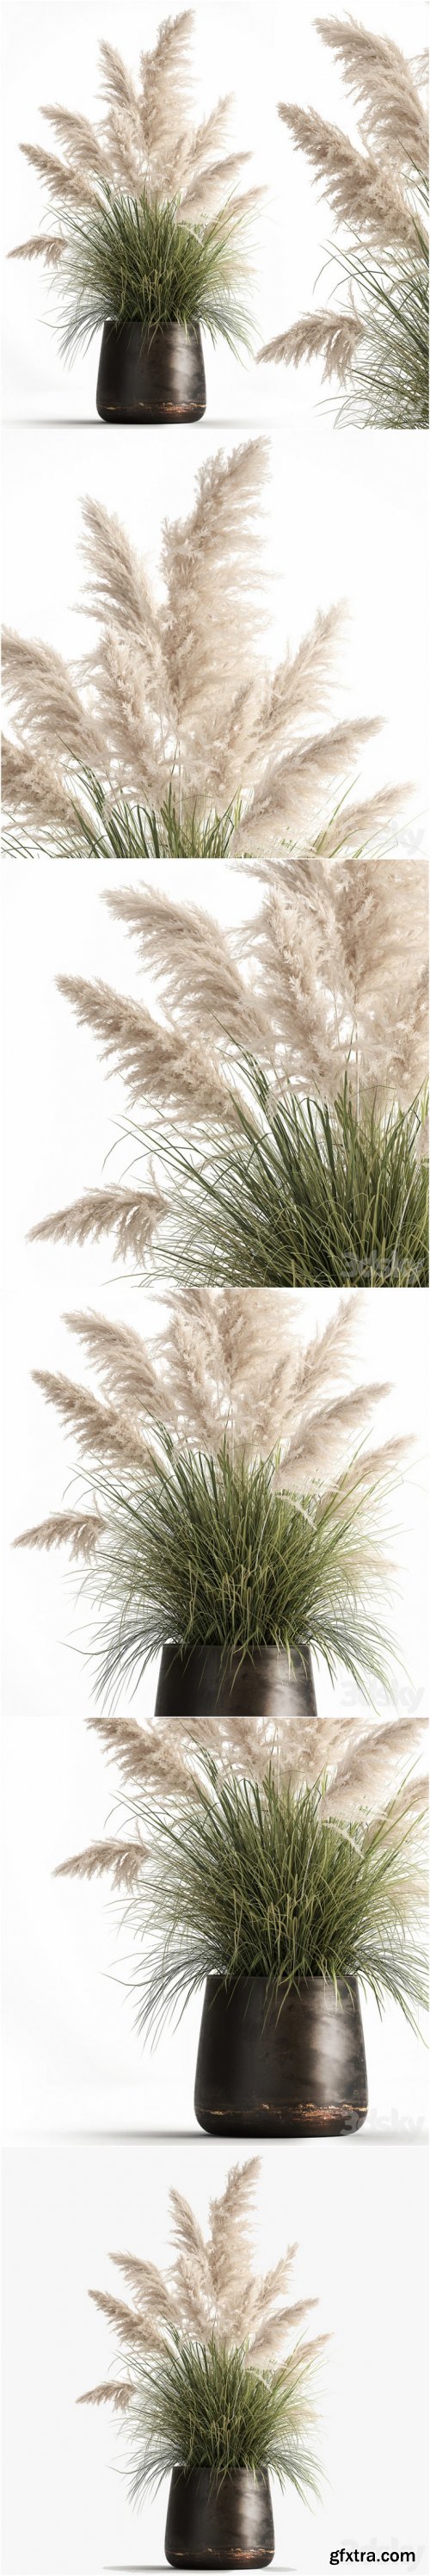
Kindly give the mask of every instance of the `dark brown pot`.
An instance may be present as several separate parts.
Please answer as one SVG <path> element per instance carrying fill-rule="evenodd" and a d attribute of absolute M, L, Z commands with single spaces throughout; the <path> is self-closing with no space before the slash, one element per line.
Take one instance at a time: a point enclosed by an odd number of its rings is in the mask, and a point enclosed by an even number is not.
<path fill-rule="evenodd" d="M 155 332 L 149 341 L 138 320 L 130 324 L 106 323 L 103 329 L 97 384 L 96 403 L 99 416 L 106 421 L 151 423 L 198 421 L 203 417 L 206 407 L 206 385 L 200 329 L 198 325 L 187 330 L 175 322 L 165 330 Z"/>
<path fill-rule="evenodd" d="M 366 2062 L 357 1979 L 339 1980 L 337 1999 L 332 1983 L 320 1977 L 306 1979 L 282 2001 L 264 1977 L 241 1977 L 229 1994 L 220 1976 L 207 1979 L 198 2051 L 194 2103 L 196 2117 L 201 2127 L 213 2134 L 300 2137 L 334 2136 L 356 2131 L 365 2120 L 368 2104 Z"/>
<path fill-rule="evenodd" d="M 216 2490 L 210 2489 L 210 2470 L 193 2471 L 187 2476 L 178 2466 L 172 2472 L 165 2536 L 165 2554 L 171 2566 L 195 2569 L 216 2569 L 265 2567 L 271 2564 L 275 2544 L 273 2518 L 268 2473 L 262 2470 L 255 2478 L 248 2469 L 240 2468 Z"/>
<path fill-rule="evenodd" d="M 212 1646 L 194 1650 L 184 1658 L 173 1645 L 163 1648 L 155 1706 L 156 1715 L 185 1717 L 238 1714 L 245 1716 L 265 1716 L 276 1719 L 317 1713 L 310 1653 L 307 1647 L 289 1660 L 287 1654 L 270 1646 L 254 1657 L 246 1657 L 239 1669 L 232 1663 L 225 1667 L 221 1678 L 221 1656 L 218 1648 Z"/>

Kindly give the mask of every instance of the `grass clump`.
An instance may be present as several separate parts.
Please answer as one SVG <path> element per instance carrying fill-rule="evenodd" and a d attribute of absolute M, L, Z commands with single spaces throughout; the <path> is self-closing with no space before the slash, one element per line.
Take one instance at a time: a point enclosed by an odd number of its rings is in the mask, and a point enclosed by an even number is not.
<path fill-rule="evenodd" d="M 251 319 L 242 301 L 245 267 L 241 238 L 244 215 L 233 197 L 206 222 L 192 225 L 181 217 L 177 200 L 159 200 L 144 190 L 138 198 L 123 192 L 117 195 L 106 185 L 94 207 L 65 216 L 65 247 L 61 262 L 59 289 L 64 316 L 60 343 L 62 354 L 71 358 L 78 348 L 86 349 L 95 334 L 111 321 L 116 328 L 137 323 L 147 341 L 176 323 L 189 332 L 199 324 L 214 341 L 221 336 L 233 351 L 250 346 Z"/>
<path fill-rule="evenodd" d="M 215 1457 L 185 1447 L 178 1454 L 169 1436 L 162 1434 L 163 1454 L 141 1492 L 129 1483 L 101 1485 L 104 1531 L 98 1558 L 89 1578 L 109 1616 L 109 1632 L 99 1660 L 99 1687 L 112 1693 L 127 1675 L 137 1682 L 148 1661 L 167 1644 L 174 1644 L 185 1657 L 195 1648 L 218 1647 L 221 1671 L 270 1645 L 291 1655 L 311 1646 L 332 1675 L 338 1660 L 365 1691 L 374 1676 L 388 1687 L 390 1643 L 368 1605 L 375 1587 L 375 1507 L 379 1490 L 353 1493 L 342 1476 L 327 1496 L 277 1490 L 278 1456 L 248 1463 L 243 1454 L 233 1460 L 226 1441 Z"/>
<path fill-rule="evenodd" d="M 119 790 L 111 797 L 94 773 L 85 769 L 80 775 L 80 784 L 87 801 L 72 799 L 70 824 L 60 823 L 41 826 L 31 844 L 30 828 L 20 832 L 10 825 L 3 834 L 4 853 L 12 858 L 46 855 L 55 858 L 88 854 L 99 861 L 178 857 L 225 858 L 230 852 L 242 814 L 242 799 L 239 794 L 221 814 L 212 806 L 206 815 L 195 801 L 189 810 L 182 810 L 176 800 L 172 780 L 165 798 L 158 809 L 132 799 Z"/>
<path fill-rule="evenodd" d="M 178 1801 L 170 1818 L 163 1808 L 151 1819 L 151 1849 L 132 1910 L 139 1954 L 135 1983 L 139 1998 L 139 2027 L 159 2028 L 171 2010 L 181 2011 L 189 1995 L 214 1973 L 231 1989 L 240 1977 L 264 1976 L 281 2000 L 304 1980 L 321 1975 L 333 1983 L 356 1976 L 373 1994 L 380 2009 L 388 1997 L 398 2003 L 413 2026 L 417 2008 L 427 2001 L 426 1958 L 413 1942 L 412 1930 L 423 1904 L 423 1875 L 419 1863 L 424 1815 L 420 1810 L 421 1794 L 400 1792 L 380 1816 L 348 1825 L 327 1815 L 324 1779 L 312 1787 L 278 1782 L 272 1769 L 263 1783 L 229 1777 L 221 1779 L 209 1757 L 192 1802 Z M 142 1976 L 142 1946 L 155 1933 L 155 1945 Z"/>
<path fill-rule="evenodd" d="M 240 1065 L 250 1099 L 236 1095 L 237 1133 L 204 1139 L 204 1152 L 189 1155 L 173 1138 L 164 1150 L 168 1167 L 180 1180 L 171 1229 L 171 1258 L 180 1279 L 247 1286 L 344 1286 L 410 1288 L 428 1285 L 428 1163 L 419 1158 L 423 1104 L 416 1102 L 404 1110 L 394 1105 L 385 1114 L 372 1099 L 356 1110 L 347 1078 L 333 1105 L 298 1099 L 293 1093 L 281 1100 L 253 1058 Z"/>
<path fill-rule="evenodd" d="M 229 2348 L 213 2335 L 206 2344 L 173 2334 L 163 2353 L 159 2352 L 153 2363 L 137 2362 L 133 2353 L 134 2393 L 128 2419 L 137 2454 L 137 2463 L 130 2489 L 134 2500 L 179 2465 L 187 2475 L 200 2470 L 209 2470 L 210 2484 L 215 2491 L 240 2468 L 248 2468 L 255 2477 L 264 2469 L 272 2472 L 282 2487 L 290 2480 L 304 2500 L 309 2491 L 318 2492 L 315 2464 L 302 2435 L 310 2412 L 305 2392 L 311 2369 L 305 2346 L 297 2348 L 276 2370 L 263 2372 L 251 2363 L 245 2347 Z"/>
<path fill-rule="evenodd" d="M 356 290 L 363 327 L 363 338 L 359 340 L 347 390 L 338 415 L 338 423 L 383 429 L 427 429 L 429 418 L 429 271 L 428 238 L 417 216 L 415 250 L 402 257 L 394 250 L 388 259 L 381 254 L 377 261 L 363 255 L 362 246 L 342 257 L 345 286 Z M 428 190 L 423 201 L 428 216 Z"/>

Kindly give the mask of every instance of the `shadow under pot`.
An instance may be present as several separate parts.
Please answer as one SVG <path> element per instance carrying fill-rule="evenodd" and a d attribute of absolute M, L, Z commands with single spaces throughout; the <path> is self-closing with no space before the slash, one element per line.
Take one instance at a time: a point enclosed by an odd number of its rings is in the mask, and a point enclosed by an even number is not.
<path fill-rule="evenodd" d="M 178 2466 L 172 2473 L 165 2536 L 165 2553 L 170 2566 L 196 2569 L 253 2568 L 269 2566 L 274 2554 L 275 2539 L 268 2473 L 264 2470 L 255 2475 L 249 2470 L 241 2467 L 217 2488 L 212 2485 L 209 2468 L 187 2474 Z"/>
<path fill-rule="evenodd" d="M 367 2071 L 357 1978 L 339 1979 L 336 1993 L 332 1983 L 321 1976 L 304 1979 L 282 1999 L 271 1981 L 259 1976 L 240 1977 L 230 1991 L 219 1976 L 207 1979 L 198 2049 L 194 2103 L 198 2124 L 211 2134 L 299 2137 L 337 2136 L 354 2132 L 364 2123 L 368 2106 Z"/>
<path fill-rule="evenodd" d="M 271 1646 L 252 1656 L 246 1656 L 239 1665 L 232 1659 L 226 1664 L 216 1646 L 193 1650 L 184 1657 L 173 1645 L 163 1647 L 154 1712 L 162 1716 L 181 1716 L 188 1719 L 195 1716 L 225 1715 L 259 1716 L 276 1719 L 317 1714 L 310 1651 L 305 1646 L 291 1657 Z"/>
<path fill-rule="evenodd" d="M 206 384 L 200 328 L 197 324 L 186 331 L 182 325 L 175 323 L 148 336 L 138 320 L 130 324 L 105 323 L 103 330 L 96 393 L 96 406 L 100 418 L 107 422 L 176 423 L 197 421 L 203 417 L 206 407 Z"/>

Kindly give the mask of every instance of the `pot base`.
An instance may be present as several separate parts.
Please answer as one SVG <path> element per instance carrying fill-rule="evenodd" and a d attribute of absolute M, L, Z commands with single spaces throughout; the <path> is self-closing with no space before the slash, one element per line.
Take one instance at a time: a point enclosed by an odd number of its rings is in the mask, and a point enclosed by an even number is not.
<path fill-rule="evenodd" d="M 320 1976 L 304 1980 L 280 2000 L 279 1991 L 263 1977 L 241 1977 L 230 1990 L 215 1974 L 207 1980 L 197 2059 L 194 2105 L 198 2125 L 210 2135 L 300 2138 L 351 2135 L 365 2122 L 368 2104 L 365 2051 L 357 1980 L 339 1979 L 337 1997 L 331 1983 Z"/>
<path fill-rule="evenodd" d="M 268 2472 L 263 2470 L 254 2477 L 249 2470 L 239 2469 L 214 2491 L 208 2470 L 193 2471 L 187 2476 L 177 2467 L 172 2474 L 165 2535 L 165 2555 L 170 2566 L 197 2570 L 266 2567 L 272 2563 L 275 2542 Z"/>
<path fill-rule="evenodd" d="M 96 392 L 96 406 L 99 417 L 106 422 L 122 424 L 148 424 L 191 423 L 203 418 L 206 408 L 206 388 L 201 336 L 198 326 L 186 332 L 176 323 L 166 330 L 154 333 L 150 341 L 143 335 L 141 325 L 136 323 L 119 326 L 106 323 L 103 331 Z"/>
<path fill-rule="evenodd" d="M 316 2106 L 307 2102 L 297 2106 L 295 2115 L 279 2112 L 276 2107 L 266 2103 L 251 2117 L 239 2117 L 226 2109 L 222 2114 L 210 2110 L 208 2106 L 195 2107 L 199 2125 L 208 2134 L 258 2138 L 281 2136 L 286 2139 L 309 2137 L 332 2137 L 356 2133 L 367 2117 L 368 2102 L 356 2106 L 346 2103 L 341 2106 L 329 2106 L 324 2112 Z"/>

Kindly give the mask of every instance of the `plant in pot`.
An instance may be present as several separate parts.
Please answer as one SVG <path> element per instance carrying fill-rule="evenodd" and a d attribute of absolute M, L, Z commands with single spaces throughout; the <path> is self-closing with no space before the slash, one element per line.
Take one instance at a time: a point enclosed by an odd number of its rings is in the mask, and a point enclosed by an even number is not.
<path fill-rule="evenodd" d="M 358 144 L 314 109 L 282 103 L 278 111 L 297 149 L 304 153 L 322 187 L 335 219 L 334 243 L 328 256 L 336 271 L 335 291 L 340 290 L 340 305 L 331 302 L 306 314 L 259 352 L 259 359 L 298 366 L 315 358 L 323 362 L 323 382 L 337 381 L 344 395 L 337 418 L 342 423 L 388 429 L 424 429 L 428 423 L 428 119 L 427 107 L 428 53 L 410 61 L 391 38 L 348 17 L 318 19 L 318 31 L 343 72 L 346 88 L 359 107 Z"/>
<path fill-rule="evenodd" d="M 59 1412 L 86 1463 L 86 1510 L 81 1489 L 75 1505 L 24 1532 L 20 1544 L 53 1547 L 65 1540 L 75 1557 L 89 1560 L 83 1583 L 100 1618 L 94 1639 L 97 1691 L 113 1705 L 126 1680 L 135 1689 L 146 1665 L 161 1652 L 156 1704 L 159 1714 L 266 1713 L 315 1709 L 312 1653 L 333 1673 L 338 1661 L 368 1697 L 376 1681 L 389 1691 L 394 1649 L 381 1620 L 381 1598 L 389 1579 L 382 1532 L 387 1497 L 409 1443 L 399 1438 L 368 1448 L 364 1433 L 386 1386 L 351 1382 L 357 1309 L 353 1294 L 330 1309 L 312 1336 L 306 1306 L 283 1291 L 198 1290 L 170 1308 L 168 1326 L 147 1345 L 133 1328 L 90 1313 L 67 1318 L 100 1374 L 104 1399 L 60 1373 L 35 1371 L 36 1381 Z"/>
<path fill-rule="evenodd" d="M 267 565 L 262 548 L 261 507 L 267 472 L 267 444 L 261 437 L 235 445 L 229 457 L 220 450 L 198 471 L 194 505 L 185 519 L 167 522 L 163 531 L 159 583 L 132 545 L 127 529 L 96 500 L 86 501 L 83 514 L 83 546 L 86 576 L 84 606 L 91 623 L 84 656 L 69 665 L 48 642 L 6 631 L 3 640 L 3 695 L 10 701 L 12 729 L 3 747 L 3 803 L 11 825 L 4 846 L 13 855 L 136 860 L 153 856 L 220 856 L 272 850 L 298 836 L 316 836 L 342 798 L 341 848 L 356 850 L 374 827 L 382 829 L 402 803 L 401 789 L 381 786 L 371 799 L 345 801 L 364 746 L 378 728 L 377 718 L 335 715 L 334 676 L 338 660 L 344 677 L 343 626 L 338 607 L 319 614 L 293 654 L 287 648 L 276 668 L 262 651 Z M 327 854 L 339 845 L 339 818 L 324 841 Z"/>
<path fill-rule="evenodd" d="M 62 979 L 62 988 L 109 1058 L 114 1053 L 133 1108 L 125 1111 L 124 1130 L 133 1147 L 132 1173 L 127 1155 L 127 1219 L 129 1250 L 184 1286 L 217 1281 L 249 1287 L 309 1286 L 414 1287 L 428 1283 L 428 970 L 428 871 L 423 861 L 368 848 L 345 854 L 339 816 L 340 849 L 324 845 L 254 862 L 264 892 L 255 914 L 230 931 L 193 903 L 179 904 L 150 884 L 118 889 L 105 897 L 114 916 L 132 934 L 145 975 L 145 1008 L 88 982 Z M 110 1185 L 97 1199 L 97 1226 L 124 1248 L 124 1197 Z M 84 1216 L 82 1198 L 63 1214 L 63 1235 L 81 1239 Z M 148 1009 L 148 974 L 152 972 L 156 1007 Z"/>
<path fill-rule="evenodd" d="M 248 1729 L 210 1752 L 205 1727 L 179 1753 L 174 1739 L 152 1744 L 120 1719 L 102 1724 L 109 1752 L 115 1752 L 128 1784 L 135 1783 L 119 1833 L 62 1863 L 60 1875 L 89 1878 L 107 1873 L 125 1894 L 137 1957 L 133 1975 L 139 2030 L 156 2032 L 205 1986 L 193 2105 L 199 2126 L 214 2134 L 316 2137 L 354 2133 L 365 2121 L 368 2097 L 360 1989 L 374 1994 L 380 2011 L 388 2000 L 396 2001 L 412 2024 L 427 1998 L 426 1959 L 418 1938 L 423 1922 L 427 1820 L 426 1784 L 412 1775 L 421 1726 L 401 1720 L 364 1727 L 278 1721 L 269 1758 L 265 1728 Z M 393 1792 L 390 1774 L 402 1771 Z"/>
<path fill-rule="evenodd" d="M 175 2189 L 170 2192 L 175 2254 L 169 2270 L 161 2272 L 153 2262 L 120 2255 L 114 2257 L 127 2286 L 128 2302 L 98 2290 L 89 2293 L 114 2330 L 121 2357 L 116 2379 L 102 2382 L 77 2402 L 94 2404 L 110 2403 L 125 2420 L 126 2454 L 132 2499 L 137 2501 L 171 2475 L 164 2551 L 170 2564 L 196 2568 L 269 2565 L 274 2555 L 274 2534 L 270 2474 L 284 2487 L 290 2481 L 304 2501 L 319 2490 L 311 2439 L 315 2421 L 315 2373 L 327 2336 L 307 2339 L 300 2329 L 316 2299 L 291 2299 L 291 2272 L 297 2247 L 291 2247 L 263 2278 L 253 2270 L 250 2219 L 260 2162 L 255 2158 L 230 2172 L 223 2193 L 211 2203 L 206 2238 L 190 2204 Z"/>
<path fill-rule="evenodd" d="M 207 404 L 201 332 L 224 337 L 232 349 L 250 347 L 250 321 L 242 300 L 246 273 L 243 245 L 244 224 L 262 191 L 237 192 L 237 181 L 249 154 L 225 151 L 232 101 L 224 97 L 198 126 L 193 122 L 190 44 L 194 16 L 187 10 L 161 24 L 154 49 L 141 56 L 137 83 L 117 51 L 108 42 L 100 45 L 103 114 L 98 126 L 64 108 L 46 107 L 42 110 L 64 157 L 32 144 L 21 147 L 47 192 L 57 227 L 32 236 L 12 252 L 12 258 L 43 259 L 58 290 L 60 348 L 66 358 L 85 348 L 100 329 L 102 336 L 96 400 L 100 418 L 110 421 L 190 421 L 202 418 Z"/>

